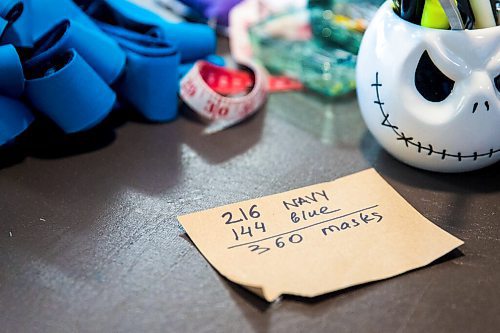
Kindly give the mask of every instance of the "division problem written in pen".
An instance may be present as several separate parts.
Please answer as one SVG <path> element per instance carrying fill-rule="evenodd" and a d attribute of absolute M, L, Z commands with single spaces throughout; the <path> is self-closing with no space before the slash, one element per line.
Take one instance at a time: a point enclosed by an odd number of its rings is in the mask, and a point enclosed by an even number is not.
<path fill-rule="evenodd" d="M 260 209 L 258 204 L 248 204 L 244 206 L 234 208 L 221 214 L 222 222 L 228 226 L 228 230 L 232 233 L 234 241 L 227 249 L 245 248 L 254 253 L 261 255 L 273 250 L 277 250 L 296 245 L 307 241 L 308 232 L 317 232 L 323 237 L 333 237 L 336 233 L 347 232 L 352 232 L 356 229 L 368 224 L 376 224 L 382 222 L 384 218 L 380 212 L 379 205 L 375 204 L 354 210 L 344 210 L 340 207 L 336 207 L 326 190 L 310 192 L 306 195 L 297 197 L 282 201 L 282 205 L 278 207 L 286 212 L 290 229 L 272 234 L 269 227 L 274 222 Z"/>

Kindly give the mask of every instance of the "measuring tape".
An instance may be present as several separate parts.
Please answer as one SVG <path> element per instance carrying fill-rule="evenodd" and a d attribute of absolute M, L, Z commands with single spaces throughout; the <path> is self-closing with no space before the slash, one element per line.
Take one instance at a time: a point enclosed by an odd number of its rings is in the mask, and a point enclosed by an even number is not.
<path fill-rule="evenodd" d="M 210 123 L 205 130 L 205 134 L 211 134 L 231 126 L 247 118 L 259 110 L 266 100 L 268 92 L 268 80 L 265 71 L 257 65 L 248 63 L 239 65 L 248 72 L 237 71 L 218 66 L 205 61 L 197 61 L 193 67 L 182 79 L 180 83 L 180 95 L 185 104 L 189 106 L 194 112 Z"/>

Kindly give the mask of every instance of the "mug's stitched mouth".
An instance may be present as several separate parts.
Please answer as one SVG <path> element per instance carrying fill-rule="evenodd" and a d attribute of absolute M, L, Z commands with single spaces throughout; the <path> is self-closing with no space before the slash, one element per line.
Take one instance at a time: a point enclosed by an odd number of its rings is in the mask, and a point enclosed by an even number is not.
<path fill-rule="evenodd" d="M 449 158 L 454 158 L 460 162 L 466 159 L 472 159 L 475 161 L 480 157 L 492 158 L 496 154 L 500 152 L 500 148 L 496 149 L 490 148 L 488 152 L 479 153 L 474 151 L 472 154 L 463 154 L 462 152 L 450 153 L 445 149 L 441 150 L 434 148 L 434 146 L 430 144 L 423 144 L 410 136 L 406 136 L 399 128 L 390 122 L 389 118 L 389 114 L 385 112 L 384 107 L 385 103 L 381 101 L 379 91 L 382 86 L 379 80 L 379 72 L 376 72 L 376 82 L 370 85 L 375 88 L 377 97 L 377 100 L 373 103 L 378 105 L 384 118 L 381 125 L 390 128 L 395 134 L 397 138 L 396 140 L 404 144 L 407 148 L 414 147 L 416 148 L 418 153 L 424 153 L 429 156 L 434 155 L 440 155 L 442 160 Z"/>

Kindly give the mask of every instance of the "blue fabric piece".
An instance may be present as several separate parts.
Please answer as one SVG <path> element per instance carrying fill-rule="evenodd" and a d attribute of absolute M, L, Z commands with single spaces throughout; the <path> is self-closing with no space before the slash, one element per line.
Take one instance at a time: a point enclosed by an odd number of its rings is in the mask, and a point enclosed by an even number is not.
<path fill-rule="evenodd" d="M 9 22 L 2 17 L 0 17 L 0 36 L 3 35 L 4 32 L 7 27 L 7 26 Z"/>
<path fill-rule="evenodd" d="M 215 51 L 216 40 L 214 31 L 207 26 L 187 23 L 176 24 L 167 22 L 155 14 L 125 0 L 0 0 L 0 131 L 0 146 L 11 140 L 26 128 L 34 118 L 23 103 L 9 97 L 20 98 L 52 120 L 68 134 L 89 129 L 101 121 L 112 109 L 117 98 L 116 93 L 150 121 L 167 121 L 176 117 L 178 106 L 178 76 L 180 62 L 190 63 L 203 58 L 209 59 Z"/>
<path fill-rule="evenodd" d="M 22 8 L 23 4 L 21 0 L 2 0 L 0 3 L 0 16 L 4 18 L 9 21 L 14 20 L 19 17 L 22 12 Z"/>
<path fill-rule="evenodd" d="M 0 95 L 0 146 L 10 142 L 29 127 L 34 118 L 32 114 L 26 106 L 21 101 Z"/>
<path fill-rule="evenodd" d="M 176 46 L 181 55 L 182 62 L 188 62 L 197 60 L 215 52 L 216 44 L 216 37 L 213 29 L 205 25 L 189 23 L 169 23 L 159 16 L 126 0 L 111 0 L 95 1 L 85 10 L 88 15 L 101 22 L 121 27 L 127 30 L 162 38 L 172 45 Z"/>
<path fill-rule="evenodd" d="M 203 60 L 207 61 L 214 64 L 218 66 L 223 66 L 225 65 L 225 61 L 223 57 L 214 54 L 206 57 Z M 189 63 L 181 64 L 179 67 L 178 74 L 179 78 L 181 78 L 191 70 L 191 69 L 194 65 L 195 62 L 191 62 L 193 63 Z"/>
<path fill-rule="evenodd" d="M 24 82 L 25 82 L 22 65 L 17 52 L 12 45 L 4 45 L 0 47 L 0 95 L 3 95 L 11 97 L 18 98 L 22 95 L 24 88 Z"/>
<path fill-rule="evenodd" d="M 89 129 L 101 121 L 111 111 L 116 99 L 115 94 L 73 48 L 48 60 L 43 60 L 39 63 L 35 63 L 27 70 L 26 91 L 26 96 L 33 106 L 46 115 L 67 133 L 72 133 Z"/>
<path fill-rule="evenodd" d="M 70 19 L 78 22 L 88 28 L 98 29 L 90 18 L 82 12 L 78 6 L 72 0 L 22 0 L 24 5 L 24 11 L 17 21 L 6 32 L 2 42 L 7 43 L 11 43 L 19 47 L 33 47 L 35 42 L 55 26 L 65 19 Z"/>
<path fill-rule="evenodd" d="M 178 100 L 177 91 L 178 84 L 177 69 L 181 60 L 176 48 L 164 42 L 159 37 L 147 36 L 113 26 L 101 23 L 100 26 L 103 31 L 116 40 L 127 54 L 127 67 L 122 80 L 117 83 L 117 89 L 120 95 L 140 112 L 147 119 L 153 121 L 166 121 L 174 119 L 177 114 Z"/>
<path fill-rule="evenodd" d="M 19 18 L 23 11 L 24 7 L 22 0 L 2 0 L 0 3 L 0 36 L 2 36 L 6 28 Z"/>
<path fill-rule="evenodd" d="M 6 41 L 17 46 L 30 47 L 44 34 L 64 19 L 70 19 L 90 28 L 97 28 L 89 17 L 101 22 L 122 27 L 143 34 L 148 34 L 145 29 L 149 28 L 156 32 L 152 34 L 167 40 L 169 44 L 175 45 L 181 54 L 182 62 L 194 61 L 215 52 L 216 38 L 214 30 L 206 25 L 187 23 L 169 23 L 159 16 L 126 0 L 101 0 L 85 1 L 85 13 L 74 3 L 70 0 L 23 0 L 25 9 L 18 21 L 6 32 Z"/>
<path fill-rule="evenodd" d="M 124 70 L 126 58 L 125 54 L 113 40 L 101 32 L 94 29 L 90 29 L 75 21 L 65 20 L 57 25 L 39 40 L 35 43 L 35 51 L 31 58 L 24 65 L 30 67 L 32 63 L 37 63 L 44 59 L 48 60 L 57 54 L 73 47 L 85 60 L 101 77 L 108 84 L 112 84 Z"/>
<path fill-rule="evenodd" d="M 205 60 L 218 66 L 225 66 L 226 63 L 224 58 L 221 56 L 214 54 L 210 55 L 209 54 L 206 58 L 205 56 Z"/>

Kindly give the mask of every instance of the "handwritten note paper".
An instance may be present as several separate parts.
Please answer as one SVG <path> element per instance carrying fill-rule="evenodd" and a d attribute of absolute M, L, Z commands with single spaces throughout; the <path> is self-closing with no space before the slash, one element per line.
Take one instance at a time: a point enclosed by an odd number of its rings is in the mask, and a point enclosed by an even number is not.
<path fill-rule="evenodd" d="M 283 193 L 237 203 L 179 217 L 180 222 L 192 240 L 205 257 L 220 274 L 254 292 L 270 302 L 284 294 L 311 297 L 372 281 L 388 278 L 428 264 L 461 245 L 462 241 L 444 231 L 426 219 L 412 207 L 380 176 L 372 168 L 334 181 L 302 188 Z"/>

